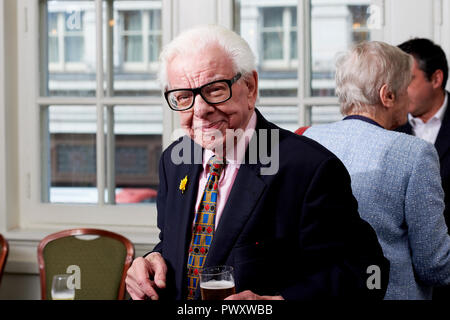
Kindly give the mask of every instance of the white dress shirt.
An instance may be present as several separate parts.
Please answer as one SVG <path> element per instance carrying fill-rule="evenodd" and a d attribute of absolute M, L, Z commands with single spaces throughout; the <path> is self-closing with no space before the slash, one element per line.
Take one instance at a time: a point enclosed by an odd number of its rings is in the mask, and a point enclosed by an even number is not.
<path fill-rule="evenodd" d="M 249 139 L 246 139 L 244 135 L 239 139 L 234 147 L 233 152 L 227 153 L 225 158 L 227 162 L 219 179 L 218 184 L 219 185 L 218 192 L 216 209 L 215 226 L 217 229 L 218 224 L 232 188 L 239 169 L 245 155 L 245 152 L 249 143 Z M 203 171 L 200 175 L 195 209 L 196 207 L 198 210 L 207 181 L 208 172 L 206 169 L 208 161 L 215 154 L 210 150 L 205 148 L 203 155 Z M 256 127 L 257 119 L 256 112 L 253 111 L 253 113 L 245 129 L 248 138 L 252 136 Z"/>
<path fill-rule="evenodd" d="M 414 117 L 410 114 L 408 114 L 408 120 L 411 126 L 412 126 L 412 130 L 415 136 L 419 137 L 433 144 L 435 143 L 438 134 L 440 129 L 445 112 L 447 105 L 448 98 L 448 94 L 446 92 L 445 97 L 443 104 L 437 112 L 425 123 L 418 117 Z"/>

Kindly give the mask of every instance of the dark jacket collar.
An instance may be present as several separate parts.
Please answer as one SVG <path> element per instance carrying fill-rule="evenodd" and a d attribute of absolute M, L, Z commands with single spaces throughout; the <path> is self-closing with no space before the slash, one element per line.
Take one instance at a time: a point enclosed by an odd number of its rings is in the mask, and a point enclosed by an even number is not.
<path fill-rule="evenodd" d="M 448 91 L 447 94 L 449 96 L 446 109 L 438 135 L 435 142 L 435 146 L 438 152 L 440 158 L 442 159 L 446 153 L 450 150 L 450 94 Z"/>
<path fill-rule="evenodd" d="M 379 127 L 382 128 L 383 128 L 380 124 L 373 120 L 367 117 L 359 115 L 348 115 L 350 116 L 346 116 L 343 120 L 350 120 L 354 119 L 363 121 Z"/>

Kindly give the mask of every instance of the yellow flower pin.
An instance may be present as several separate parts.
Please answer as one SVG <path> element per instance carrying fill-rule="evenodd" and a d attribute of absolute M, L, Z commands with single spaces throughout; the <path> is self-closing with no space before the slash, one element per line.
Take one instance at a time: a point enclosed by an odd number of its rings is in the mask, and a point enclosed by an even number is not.
<path fill-rule="evenodd" d="M 179 189 L 182 191 L 183 195 L 186 188 L 186 185 L 188 181 L 188 177 L 186 175 L 180 182 Z"/>

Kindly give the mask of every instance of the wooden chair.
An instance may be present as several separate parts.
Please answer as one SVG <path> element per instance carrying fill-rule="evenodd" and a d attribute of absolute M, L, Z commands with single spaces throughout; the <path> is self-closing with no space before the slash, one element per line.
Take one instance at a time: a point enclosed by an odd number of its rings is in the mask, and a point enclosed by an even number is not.
<path fill-rule="evenodd" d="M 42 300 L 51 299 L 51 288 L 53 275 L 75 272 L 79 269 L 80 288 L 76 288 L 75 300 L 122 300 L 125 296 L 125 281 L 126 273 L 134 258 L 134 247 L 130 240 L 116 233 L 100 229 L 81 228 L 61 231 L 45 237 L 38 245 L 38 258 L 41 288 L 41 296 Z"/>
<path fill-rule="evenodd" d="M 6 263 L 7 257 L 8 257 L 9 247 L 7 240 L 0 234 L 0 284 L 1 282 L 1 281 L 3 273 Z"/>

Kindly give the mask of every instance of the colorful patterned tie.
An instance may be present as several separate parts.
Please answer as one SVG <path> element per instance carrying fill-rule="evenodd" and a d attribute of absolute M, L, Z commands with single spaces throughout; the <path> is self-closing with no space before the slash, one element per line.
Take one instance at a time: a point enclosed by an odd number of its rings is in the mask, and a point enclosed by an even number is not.
<path fill-rule="evenodd" d="M 187 299 L 190 300 L 194 299 L 195 294 L 199 281 L 199 274 L 203 267 L 210 246 L 213 238 L 215 227 L 215 219 L 218 189 L 218 182 L 224 166 L 223 160 L 219 160 L 214 156 L 208 161 L 209 167 L 209 173 L 205 189 L 198 210 L 195 215 L 194 223 L 191 242 L 189 249 L 189 254 L 187 266 L 188 273 L 187 277 L 188 281 L 188 292 Z"/>

